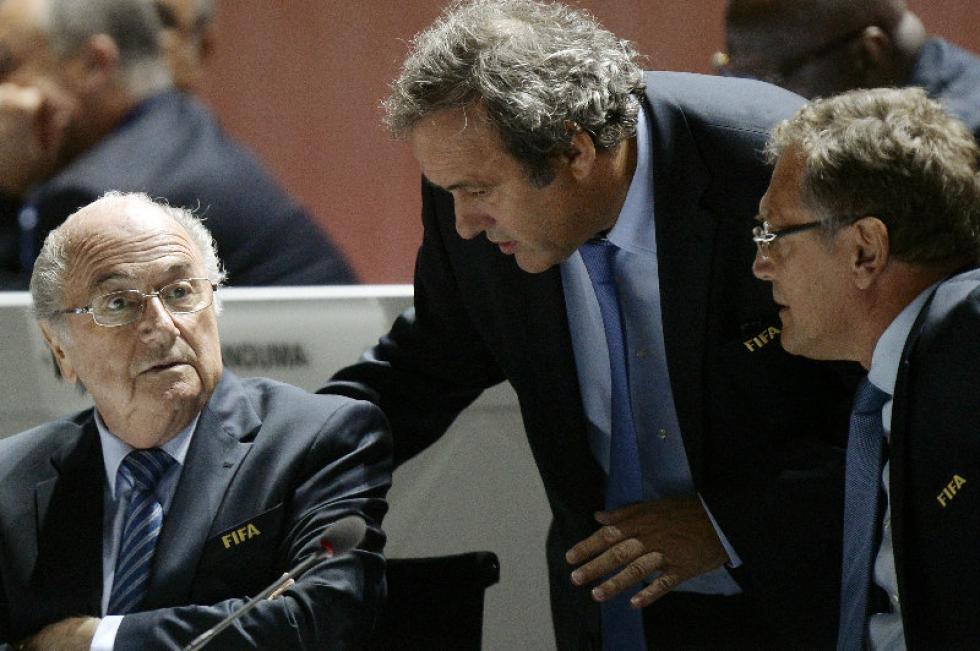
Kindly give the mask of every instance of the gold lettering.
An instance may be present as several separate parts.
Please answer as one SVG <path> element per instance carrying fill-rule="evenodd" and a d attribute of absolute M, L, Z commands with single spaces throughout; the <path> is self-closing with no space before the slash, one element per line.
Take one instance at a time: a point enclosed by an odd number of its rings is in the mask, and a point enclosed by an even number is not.
<path fill-rule="evenodd" d="M 941 493 L 937 495 L 937 500 L 942 508 L 946 507 L 947 503 L 944 497 L 943 493 Z"/>
<path fill-rule="evenodd" d="M 769 326 L 763 331 L 747 340 L 743 341 L 743 345 L 751 352 L 754 352 L 774 340 L 775 338 L 781 331 L 780 329 L 773 326 Z"/>
<path fill-rule="evenodd" d="M 767 330 L 768 333 L 771 338 L 780 333 L 781 331 L 780 329 L 773 326 L 770 326 Z"/>
<path fill-rule="evenodd" d="M 747 340 L 743 342 L 743 343 L 747 349 L 751 352 L 754 352 L 755 349 L 753 347 L 752 342 L 751 340 Z"/>
<path fill-rule="evenodd" d="M 232 545 L 231 538 L 231 536 L 227 534 L 223 535 L 221 539 L 224 545 L 225 549 L 229 549 Z"/>
<path fill-rule="evenodd" d="M 260 535 L 260 532 L 255 525 L 250 523 L 247 525 L 248 537 L 251 538 Z"/>
<path fill-rule="evenodd" d="M 966 483 L 966 480 L 957 474 L 958 475 L 954 475 L 953 480 L 957 489 Z"/>

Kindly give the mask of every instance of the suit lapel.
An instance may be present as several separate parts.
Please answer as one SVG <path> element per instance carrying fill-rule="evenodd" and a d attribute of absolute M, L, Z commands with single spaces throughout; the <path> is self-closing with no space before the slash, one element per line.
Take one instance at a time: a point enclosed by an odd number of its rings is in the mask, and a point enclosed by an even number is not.
<path fill-rule="evenodd" d="M 241 382 L 227 369 L 215 392 L 202 412 L 193 437 L 173 500 L 167 513 L 154 556 L 152 577 L 143 608 L 150 609 L 188 602 L 200 555 L 227 490 L 239 467 L 251 447 L 251 443 L 242 441 L 262 423 L 248 403 Z"/>
<path fill-rule="evenodd" d="M 675 107 L 665 106 L 648 93 L 648 115 L 651 119 L 654 208 L 664 339 L 669 374 L 677 413 L 692 473 L 697 484 L 701 475 L 703 427 L 703 372 L 706 319 L 715 235 L 717 226 L 715 219 L 699 203 L 706 186 L 707 174 L 682 115 Z M 686 170 L 682 176 L 677 170 Z"/>
<path fill-rule="evenodd" d="M 103 519 L 105 472 L 97 431 L 90 417 L 76 432 L 66 432 L 65 438 L 69 441 L 52 456 L 51 462 L 56 474 L 37 483 L 35 490 L 37 521 L 38 556 L 30 581 L 39 594 L 57 595 L 60 602 L 51 606 L 59 611 L 98 616 L 101 612 Z"/>

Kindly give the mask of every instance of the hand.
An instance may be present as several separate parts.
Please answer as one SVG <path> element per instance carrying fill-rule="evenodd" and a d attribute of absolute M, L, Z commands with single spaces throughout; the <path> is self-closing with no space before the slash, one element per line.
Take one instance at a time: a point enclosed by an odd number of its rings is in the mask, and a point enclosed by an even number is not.
<path fill-rule="evenodd" d="M 34 651 L 85 651 L 89 650 L 100 620 L 96 618 L 82 617 L 73 617 L 49 625 L 32 637 L 15 646 L 17 650 Z"/>
<path fill-rule="evenodd" d="M 661 575 L 631 599 L 631 607 L 642 608 L 654 602 L 684 581 L 722 566 L 729 559 L 698 497 L 693 496 L 638 503 L 609 512 L 596 513 L 596 520 L 604 526 L 568 551 L 565 556 L 568 563 L 575 565 L 588 561 L 571 573 L 572 584 L 582 585 L 596 581 L 607 575 L 619 572 L 592 590 L 593 599 L 601 602 L 640 582 L 654 571 L 661 571 Z"/>
<path fill-rule="evenodd" d="M 52 173 L 57 162 L 72 111 L 70 102 L 64 94 L 44 83 L 40 86 L 21 86 L 11 83 L 1 83 L 0 88 L 0 190 L 12 197 L 21 197 L 31 185 Z"/>

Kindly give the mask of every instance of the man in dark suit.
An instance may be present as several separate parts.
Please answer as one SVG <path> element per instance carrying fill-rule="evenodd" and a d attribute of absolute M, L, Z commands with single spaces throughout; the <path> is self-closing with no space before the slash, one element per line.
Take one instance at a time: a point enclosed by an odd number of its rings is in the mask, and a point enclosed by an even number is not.
<path fill-rule="evenodd" d="M 95 408 L 0 441 L 0 647 L 17 644 L 29 649 L 173 649 L 187 644 L 319 548 L 326 525 L 350 515 L 367 522 L 367 535 L 358 550 L 319 562 L 276 599 L 264 601 L 235 626 L 218 635 L 208 648 L 318 649 L 361 648 L 371 630 L 383 594 L 382 519 L 390 476 L 390 439 L 381 412 L 371 404 L 315 395 L 267 379 L 241 380 L 222 368 L 213 291 L 224 277 L 209 233 L 190 212 L 153 202 L 145 195 L 111 193 L 74 214 L 48 237 L 34 268 L 31 289 L 39 325 L 65 379 L 81 386 L 94 398 Z"/>
<path fill-rule="evenodd" d="M 843 583 L 839 649 L 962 649 L 975 648 L 980 637 L 980 583 L 976 551 L 980 530 L 980 503 L 973 483 L 980 472 L 980 364 L 980 273 L 975 269 L 980 255 L 980 153 L 968 129 L 919 89 L 855 91 L 811 104 L 775 131 L 769 148 L 776 165 L 771 184 L 760 205 L 759 250 L 753 267 L 758 277 L 772 283 L 773 298 L 780 306 L 783 347 L 789 352 L 817 359 L 845 359 L 859 362 L 868 372 L 856 399 L 847 452 Z"/>
<path fill-rule="evenodd" d="M 360 363 L 338 373 L 324 391 L 373 398 L 393 423 L 396 463 L 403 462 L 440 437 L 457 414 L 493 383 L 509 380 L 518 394 L 531 447 L 554 515 L 547 545 L 555 633 L 561 649 L 641 648 L 644 618 L 652 648 L 758 648 L 766 643 L 815 645 L 833 627 L 839 557 L 825 551 L 838 545 L 842 442 L 846 408 L 840 378 L 827 368 L 787 356 L 778 347 L 777 311 L 763 285 L 747 273 L 753 250 L 746 234 L 770 173 L 760 153 L 770 126 L 799 107 L 799 98 L 766 84 L 696 75 L 641 72 L 633 48 L 600 27 L 588 15 L 562 6 L 520 0 L 457 5 L 418 38 L 387 103 L 389 126 L 408 140 L 423 171 L 424 238 L 416 266 L 415 305 Z M 585 257 L 600 246 L 611 253 L 621 317 L 605 321 L 607 289 L 596 290 Z M 624 341 L 616 367 L 611 344 L 617 334 Z M 628 493 L 615 477 L 632 477 Z"/>
<path fill-rule="evenodd" d="M 714 54 L 714 63 L 722 74 L 749 76 L 774 83 L 809 98 L 824 97 L 851 89 L 893 86 L 920 86 L 967 124 L 976 137 L 980 136 L 980 58 L 940 38 L 928 36 L 920 19 L 908 9 L 905 0 L 793 0 L 729 0 L 725 23 L 727 52 Z"/>
<path fill-rule="evenodd" d="M 354 276 L 343 257 L 300 206 L 291 200 L 250 154 L 228 138 L 206 107 L 171 86 L 171 74 L 158 44 L 162 27 L 152 3 L 147 0 L 109 0 L 95 3 L 70 0 L 4 0 L 0 6 L 0 45 L 5 53 L 0 82 L 0 288 L 25 289 L 33 260 L 46 234 L 75 210 L 108 190 L 139 191 L 200 212 L 214 234 L 233 285 L 290 285 L 352 283 Z"/>

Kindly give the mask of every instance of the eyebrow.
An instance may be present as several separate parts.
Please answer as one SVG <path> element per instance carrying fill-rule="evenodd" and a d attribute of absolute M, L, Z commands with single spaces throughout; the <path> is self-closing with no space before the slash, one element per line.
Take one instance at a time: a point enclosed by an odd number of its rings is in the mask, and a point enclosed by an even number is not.
<path fill-rule="evenodd" d="M 100 275 L 96 277 L 95 281 L 91 286 L 92 290 L 98 290 L 107 284 L 117 281 L 128 281 L 134 284 L 137 282 L 136 276 L 130 273 L 118 270 L 114 270 Z M 164 276 L 173 276 L 179 274 L 190 274 L 192 265 L 185 263 L 176 263 L 166 268 L 164 272 Z"/>

